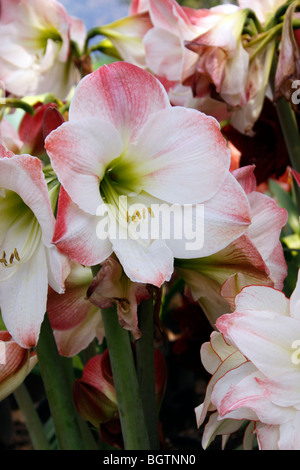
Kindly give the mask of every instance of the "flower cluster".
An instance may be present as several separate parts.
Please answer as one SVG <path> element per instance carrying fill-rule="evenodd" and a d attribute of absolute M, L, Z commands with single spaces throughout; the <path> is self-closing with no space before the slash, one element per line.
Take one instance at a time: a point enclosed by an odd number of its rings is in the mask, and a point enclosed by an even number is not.
<path fill-rule="evenodd" d="M 238 0 L 238 4 L 196 9 L 180 5 L 176 0 L 133 0 L 127 17 L 87 31 L 82 21 L 69 15 L 57 0 L 0 0 L 0 305 L 1 313 L 0 350 L 0 401 L 16 390 L 38 362 L 61 448 L 78 447 L 83 427 L 77 429 L 75 408 L 106 443 L 121 448 L 164 445 L 162 425 L 154 420 L 161 406 L 167 382 L 167 367 L 162 349 L 169 332 L 164 319 L 178 300 L 178 277 L 184 287 L 184 306 L 195 304 L 213 331 L 201 348 L 201 363 L 212 377 L 207 386 L 204 402 L 195 409 L 198 427 L 205 423 L 202 445 L 206 449 L 217 435 L 223 435 L 223 447 L 232 433 L 244 435 L 244 448 L 252 448 L 257 441 L 260 449 L 300 449 L 299 432 L 300 393 L 297 349 L 300 344 L 298 258 L 300 243 L 298 187 L 294 188 L 293 179 L 299 183 L 300 159 L 296 87 L 300 74 L 299 2 L 276 0 Z M 83 376 L 74 380 L 73 394 L 60 356 L 73 357 Z M 50 404 L 61 406 L 60 413 L 71 413 L 64 421 Z M 271 129 L 284 150 L 268 137 L 266 128 Z M 73 434 L 63 426 L 73 418 Z M 247 156 L 253 147 L 258 166 Z M 96 44 L 89 42 L 98 35 L 106 37 Z M 152 374 L 152 388 L 144 377 Z M 128 375 L 132 389 L 128 395 Z"/>

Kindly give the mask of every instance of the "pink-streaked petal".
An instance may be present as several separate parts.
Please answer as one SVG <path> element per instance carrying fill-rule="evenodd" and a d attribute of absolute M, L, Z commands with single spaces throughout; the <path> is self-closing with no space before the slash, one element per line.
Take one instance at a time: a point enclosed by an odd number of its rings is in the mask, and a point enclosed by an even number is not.
<path fill-rule="evenodd" d="M 92 308 L 91 304 L 86 297 L 88 288 L 93 279 L 92 273 L 91 269 L 76 263 L 72 263 L 71 267 L 71 271 L 65 283 L 66 287 L 66 290 L 64 294 L 57 294 L 53 289 L 49 289 L 47 304 L 47 312 L 53 329 L 62 330 L 67 330 L 73 328 L 82 322 Z"/>
<path fill-rule="evenodd" d="M 257 184 L 256 179 L 254 174 L 255 166 L 256 165 L 250 165 L 248 166 L 242 167 L 237 169 L 232 172 L 233 175 L 241 185 L 246 193 L 247 194 L 248 194 L 256 190 Z"/>
<path fill-rule="evenodd" d="M 67 122 L 63 124 L 58 128 L 48 135 L 45 144 L 47 152 L 50 157 L 53 167 L 60 181 L 74 202 L 78 204 L 81 209 L 91 214 L 95 214 L 98 207 L 102 202 L 99 189 L 100 182 L 104 175 L 107 164 L 116 158 L 122 153 L 123 147 L 118 131 L 109 123 L 101 121 L 96 118 L 87 118 L 74 122 Z"/>
<path fill-rule="evenodd" d="M 79 324 L 72 328 L 67 330 L 54 330 L 54 334 L 56 341 L 59 353 L 64 356 L 69 357 L 73 357 L 83 350 L 87 348 L 92 341 L 96 338 L 101 343 L 105 335 L 104 329 L 102 323 L 100 310 L 91 305 L 91 307 L 87 315 Z"/>
<path fill-rule="evenodd" d="M 112 245 L 108 238 L 104 239 L 99 239 L 97 235 L 97 227 L 101 218 L 84 212 L 72 201 L 62 186 L 60 193 L 58 205 L 57 219 L 53 243 L 55 243 L 60 251 L 67 255 L 72 259 L 83 265 L 90 266 L 97 265 L 106 259 L 112 252 Z"/>
<path fill-rule="evenodd" d="M 270 278 L 273 280 L 275 289 L 282 290 L 284 286 L 284 281 L 287 275 L 287 265 L 286 263 L 282 245 L 279 239 L 277 245 L 272 252 L 265 261 L 270 273 Z"/>
<path fill-rule="evenodd" d="M 47 274 L 47 260 L 44 246 L 41 242 L 31 259 L 25 264 L 19 266 L 14 275 L 9 279 L 4 282 L 0 282 L 0 304 L 3 320 L 7 329 L 18 344 L 25 348 L 30 348 L 36 346 L 38 340 L 41 324 L 43 320 L 46 309 L 48 282 Z"/>
<path fill-rule="evenodd" d="M 134 145 L 129 148 L 128 153 L 137 163 L 137 170 L 143 175 L 143 189 L 154 196 L 170 203 L 193 204 L 203 202 L 210 199 L 219 190 L 227 175 L 230 163 L 230 152 L 220 131 L 219 123 L 214 119 L 194 110 L 181 107 L 175 107 L 171 109 L 164 110 L 152 117 L 142 129 Z M 182 183 L 188 180 L 188 184 Z M 138 157 L 142 163 L 139 164 Z"/>
<path fill-rule="evenodd" d="M 29 350 L 21 348 L 17 343 L 12 340 L 5 344 L 6 356 L 8 358 L 8 362 L 4 365 L 0 364 L 0 401 L 7 397 L 17 389 L 22 384 L 26 377 L 37 363 L 37 357 L 35 353 L 31 355 Z"/>
<path fill-rule="evenodd" d="M 131 3 L 130 7 L 129 14 L 132 15 L 143 12 L 144 11 L 148 11 L 149 7 L 149 0 L 132 0 Z"/>
<path fill-rule="evenodd" d="M 245 310 L 249 311 L 253 310 L 254 312 L 263 311 L 267 311 L 277 313 L 280 315 L 289 316 L 289 302 L 283 293 L 275 289 L 270 288 L 262 286 L 248 286 L 250 287 L 245 287 L 237 297 L 235 302 L 237 310 L 241 312 Z"/>
<path fill-rule="evenodd" d="M 167 31 L 173 32 L 180 28 L 181 30 L 188 29 L 191 25 L 189 18 L 184 9 L 174 0 L 166 0 L 162 2 L 158 0 L 149 0 L 150 11 L 150 15 L 152 22 L 155 27 L 161 28 Z"/>
<path fill-rule="evenodd" d="M 217 320 L 216 325 L 219 330 L 227 338 L 251 361 L 253 362 L 260 371 L 268 377 L 271 377 L 291 370 L 295 370 L 296 366 L 291 360 L 293 351 L 292 346 L 296 340 L 300 339 L 300 326 L 299 321 L 293 318 L 266 311 L 259 311 L 249 310 L 242 313 L 236 312 L 228 315 L 224 315 Z"/>
<path fill-rule="evenodd" d="M 69 113 L 70 121 L 80 120 L 91 117 L 98 117 L 99 119 L 109 121 L 117 128 L 121 135 L 124 144 L 135 139 L 136 134 L 149 118 L 151 114 L 156 113 L 162 109 L 171 107 L 166 91 L 157 79 L 149 73 L 131 64 L 124 62 L 118 62 L 108 65 L 104 65 L 94 72 L 84 77 L 77 87 L 72 100 Z"/>
<path fill-rule="evenodd" d="M 219 367 L 210 380 L 206 389 L 205 399 L 203 404 L 198 407 L 196 411 L 197 425 L 199 428 L 204 421 L 207 413 L 211 408 L 212 403 L 211 398 L 214 388 L 216 384 L 228 371 L 240 366 L 248 360 L 238 351 L 236 351 L 227 358 Z M 214 406 L 213 409 L 217 409 Z"/>
<path fill-rule="evenodd" d="M 253 192 L 248 195 L 251 209 L 251 224 L 247 231 L 248 234 L 264 259 L 268 258 L 278 243 L 280 233 L 283 227 L 287 222 L 288 215 L 286 210 L 279 208 L 276 202 L 270 197 L 258 192 Z"/>
<path fill-rule="evenodd" d="M 40 224 L 42 231 L 42 238 L 44 243 L 49 246 L 51 243 L 54 231 L 55 221 L 50 202 L 46 183 L 42 169 L 42 163 L 38 158 L 28 155 L 15 155 L 8 151 L 0 144 L 0 187 L 13 191 L 19 195 L 27 206 L 31 209 Z"/>
<path fill-rule="evenodd" d="M 300 381 L 300 371 L 296 370 L 292 372 L 287 372 L 282 374 L 277 377 L 272 378 L 268 379 L 257 379 L 258 384 L 261 386 L 264 391 L 266 397 L 272 401 L 272 403 L 282 407 L 286 407 L 299 406 L 300 402 L 300 391 L 297 385 Z"/>
<path fill-rule="evenodd" d="M 277 406 L 265 397 L 263 389 L 259 386 L 256 379 L 259 373 L 250 361 L 233 370 L 230 370 L 222 379 L 217 382 L 212 393 L 212 401 L 217 408 L 221 417 L 226 418 L 232 417 L 233 418 L 260 420 L 268 424 L 278 424 L 288 421 L 294 412 L 292 408 L 286 409 Z"/>

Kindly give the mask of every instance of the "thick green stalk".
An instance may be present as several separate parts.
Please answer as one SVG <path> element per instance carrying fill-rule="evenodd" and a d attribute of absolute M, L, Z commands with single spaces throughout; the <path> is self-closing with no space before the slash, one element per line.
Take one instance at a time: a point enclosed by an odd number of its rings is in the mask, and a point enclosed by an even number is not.
<path fill-rule="evenodd" d="M 280 122 L 282 131 L 284 136 L 292 166 L 296 171 L 300 172 L 300 138 L 299 131 L 294 111 L 292 109 L 290 103 L 285 100 L 285 98 L 280 98 L 275 104 Z"/>
<path fill-rule="evenodd" d="M 47 314 L 46 313 L 41 329 L 39 340 L 36 349 L 39 366 L 53 420 L 59 447 L 62 450 L 81 450 L 85 449 L 82 439 L 76 416 L 76 412 L 70 392 L 69 383 L 56 344 Z"/>
<path fill-rule="evenodd" d="M 11 108 L 18 108 L 22 109 L 26 112 L 33 116 L 35 112 L 35 109 L 28 103 L 24 101 L 14 98 L 0 98 L 0 106 Z"/>
<path fill-rule="evenodd" d="M 24 383 L 14 392 L 15 398 L 22 413 L 24 417 L 26 424 L 31 440 L 33 446 L 35 450 L 50 450 L 50 446 L 45 433 L 44 429 L 30 395 Z"/>
<path fill-rule="evenodd" d="M 136 351 L 137 373 L 140 389 L 146 424 L 148 431 L 151 449 L 152 450 L 159 450 L 158 419 L 158 412 L 155 388 L 155 373 L 154 350 L 154 322 L 153 301 L 152 297 L 150 300 L 142 301 L 139 307 L 139 325 L 142 335 L 140 339 L 136 343 Z"/>
<path fill-rule="evenodd" d="M 125 450 L 150 450 L 150 445 L 148 436 L 140 393 L 130 340 L 128 332 L 120 326 L 115 306 L 102 310 L 102 317 L 109 353 L 117 399 Z"/>
<path fill-rule="evenodd" d="M 292 168 L 299 172 L 300 172 L 300 135 L 296 118 L 295 114 L 292 108 L 290 103 L 283 97 L 275 101 L 275 105 L 280 123 L 282 132 L 284 137 L 288 152 Z M 278 59 L 274 58 L 270 78 L 270 85 L 274 93 L 275 85 L 275 77 L 277 65 L 277 60 Z M 299 185 L 295 185 L 295 194 L 297 202 L 298 211 L 300 215 L 300 190 L 298 186 Z"/>

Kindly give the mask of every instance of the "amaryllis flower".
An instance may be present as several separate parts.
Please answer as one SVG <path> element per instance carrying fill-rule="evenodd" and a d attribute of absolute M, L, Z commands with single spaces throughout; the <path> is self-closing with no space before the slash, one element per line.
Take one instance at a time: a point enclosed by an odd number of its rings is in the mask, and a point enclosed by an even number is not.
<path fill-rule="evenodd" d="M 28 349 L 24 349 L 15 342 L 8 331 L 0 331 L 0 401 L 1 401 L 15 391 L 19 387 L 36 364 L 37 362 L 37 358 L 36 354 Z"/>
<path fill-rule="evenodd" d="M 233 313 L 224 315 L 217 320 L 216 325 L 227 344 L 227 354 L 219 357 L 219 366 L 215 367 L 205 403 L 197 412 L 200 423 L 209 406 L 217 410 L 219 426 L 225 419 L 255 421 L 255 430 L 260 448 L 264 450 L 300 450 L 299 429 L 300 410 L 299 381 L 300 323 L 299 316 L 300 278 L 298 274 L 298 282 L 289 301 L 281 291 L 262 286 L 250 286 L 243 289 L 236 299 L 236 309 Z"/>
<path fill-rule="evenodd" d="M 255 284 L 271 286 L 277 289 L 282 289 L 284 280 L 287 274 L 287 268 L 280 239 L 281 230 L 286 225 L 288 215 L 285 209 L 279 208 L 275 200 L 268 196 L 256 191 L 256 181 L 253 173 L 254 167 L 244 167 L 233 172 L 247 194 L 250 203 L 251 223 L 245 233 L 222 250 L 208 257 L 188 260 L 175 260 L 175 266 L 177 271 L 183 278 L 191 290 L 194 300 L 199 302 L 211 323 L 215 324 L 217 318 L 234 307 L 234 299 L 243 287 Z"/>
<path fill-rule="evenodd" d="M 128 277 L 133 281 L 160 285 L 172 275 L 174 257 L 189 258 L 211 254 L 226 246 L 245 231 L 250 222 L 248 201 L 245 193 L 234 177 L 229 173 L 230 154 L 216 120 L 194 110 L 171 106 L 166 92 L 160 82 L 149 73 L 133 65 L 122 62 L 118 62 L 102 67 L 82 80 L 76 90 L 70 106 L 69 120 L 48 135 L 45 145 L 55 171 L 63 187 L 59 198 L 56 230 L 54 240 L 59 249 L 81 264 L 88 266 L 100 264 L 114 252 Z M 180 221 L 181 209 L 187 210 L 187 218 L 185 222 Z M 173 225 L 172 215 L 163 216 L 172 208 L 177 216 Z M 194 238 L 203 233 L 204 237 L 200 240 Z M 195 245 L 187 246 L 192 237 Z M 192 234 L 195 222 L 198 229 Z"/>
<path fill-rule="evenodd" d="M 250 59 L 246 80 L 244 83 L 244 95 L 246 96 L 246 100 L 232 112 L 231 119 L 231 125 L 241 133 L 253 137 L 255 134 L 253 127 L 261 114 L 267 94 L 270 76 L 270 73 L 274 55 L 276 40 L 274 39 L 270 42 L 251 58 L 251 55 L 255 48 L 259 48 L 259 45 L 247 48 L 247 53 Z"/>
<path fill-rule="evenodd" d="M 99 309 L 91 303 L 87 297 L 87 291 L 93 280 L 92 270 L 88 267 L 85 267 L 75 262 L 71 262 L 67 267 L 65 274 L 66 278 L 65 283 L 65 291 L 62 295 L 49 287 L 47 302 L 47 312 L 54 334 L 59 353 L 64 356 L 69 357 L 73 357 L 88 346 L 95 338 L 101 344 L 105 335 L 104 328 L 102 322 L 101 313 Z"/>
<path fill-rule="evenodd" d="M 52 243 L 55 225 L 55 221 L 50 202 L 40 159 L 27 155 L 15 155 L 0 145 L 0 209 L 1 215 L 0 226 L 0 307 L 4 323 L 15 341 L 26 349 L 36 345 L 38 339 L 40 328 L 46 309 L 48 283 L 58 292 L 63 292 L 63 279 L 61 257 L 57 249 Z"/>
<path fill-rule="evenodd" d="M 146 52 L 146 62 L 149 69 L 157 76 L 166 78 L 172 81 L 178 81 L 183 83 L 195 73 L 198 60 L 198 54 L 185 47 L 186 41 L 191 41 L 211 28 L 224 16 L 224 12 L 236 10 L 236 6 L 226 5 L 210 10 L 205 9 L 197 10 L 182 7 L 174 0 L 149 0 L 149 10 L 150 16 L 153 26 L 144 37 L 144 44 Z"/>
<path fill-rule="evenodd" d="M 7 91 L 18 96 L 39 94 L 51 91 L 61 99 L 65 99 L 72 86 L 78 82 L 80 78 L 78 71 L 73 62 L 73 55 L 71 49 L 71 40 L 77 44 L 78 49 L 82 48 L 85 37 L 85 28 L 81 21 L 68 15 L 62 4 L 54 0 L 1 0 L 0 33 L 0 78 L 4 83 Z"/>
<path fill-rule="evenodd" d="M 199 55 L 196 67 L 199 76 L 198 81 L 207 80 L 215 86 L 216 91 L 227 104 L 231 106 L 238 106 L 242 105 L 246 102 L 245 87 L 247 77 L 249 61 L 249 56 L 242 43 L 242 33 L 247 14 L 247 10 L 238 10 L 230 14 L 223 14 L 220 20 L 211 28 L 190 41 L 186 42 L 186 47 Z M 196 88 L 201 86 L 197 83 Z"/>

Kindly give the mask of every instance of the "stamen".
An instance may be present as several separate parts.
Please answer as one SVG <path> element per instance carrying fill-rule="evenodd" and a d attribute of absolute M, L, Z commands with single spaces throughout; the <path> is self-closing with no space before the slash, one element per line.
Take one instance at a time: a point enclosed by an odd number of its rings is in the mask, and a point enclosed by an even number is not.
<path fill-rule="evenodd" d="M 148 211 L 151 217 L 154 218 L 155 216 L 150 206 L 148 207 Z"/>
<path fill-rule="evenodd" d="M 14 260 L 20 261 L 20 257 L 17 248 L 15 248 L 13 254 L 12 252 L 9 258 L 9 262 L 8 262 L 6 257 L 6 253 L 7 252 L 3 251 L 2 258 L 0 259 L 0 263 L 5 267 L 11 266 L 12 265 Z"/>
<path fill-rule="evenodd" d="M 16 247 L 14 250 L 14 255 L 17 261 L 20 261 L 20 257 L 17 249 Z"/>
<path fill-rule="evenodd" d="M 6 258 L 6 254 L 4 250 L 3 252 L 1 260 L 0 258 L 0 263 L 4 265 L 6 267 L 8 264 Z"/>

